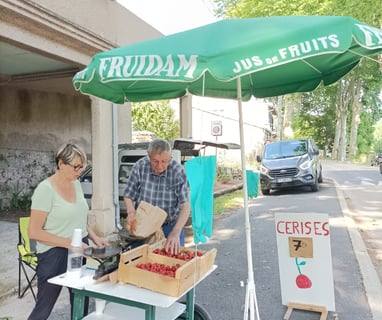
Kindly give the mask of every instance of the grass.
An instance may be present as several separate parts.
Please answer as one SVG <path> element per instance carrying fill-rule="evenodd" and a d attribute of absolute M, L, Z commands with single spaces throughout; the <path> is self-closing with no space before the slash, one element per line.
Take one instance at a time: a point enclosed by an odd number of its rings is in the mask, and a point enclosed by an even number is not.
<path fill-rule="evenodd" d="M 214 214 L 217 215 L 222 215 L 227 214 L 234 209 L 236 209 L 242 206 L 243 204 L 243 192 L 240 188 L 240 190 L 234 191 L 234 192 L 219 196 L 215 198 L 214 199 Z"/>

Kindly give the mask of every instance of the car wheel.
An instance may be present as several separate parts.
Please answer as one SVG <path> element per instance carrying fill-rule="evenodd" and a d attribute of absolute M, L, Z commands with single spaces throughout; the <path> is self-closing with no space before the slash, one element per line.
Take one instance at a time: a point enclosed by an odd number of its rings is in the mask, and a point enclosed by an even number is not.
<path fill-rule="evenodd" d="M 318 179 L 316 176 L 315 181 L 316 182 L 312 185 L 311 186 L 311 191 L 313 192 L 317 192 L 319 189 Z"/>
<path fill-rule="evenodd" d="M 380 174 L 382 174 L 382 166 L 381 164 L 379 168 Z"/>
<path fill-rule="evenodd" d="M 270 189 L 261 189 L 263 195 L 269 195 L 270 193 Z"/>
<path fill-rule="evenodd" d="M 322 172 L 322 168 L 319 173 L 318 182 L 318 183 L 322 183 L 323 181 Z"/>

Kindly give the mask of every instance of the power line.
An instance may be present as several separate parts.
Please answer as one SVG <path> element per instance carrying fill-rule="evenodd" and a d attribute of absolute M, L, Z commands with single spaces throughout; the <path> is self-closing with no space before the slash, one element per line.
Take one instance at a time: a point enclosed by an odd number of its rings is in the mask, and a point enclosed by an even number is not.
<path fill-rule="evenodd" d="M 195 107 L 192 107 L 192 109 L 198 110 L 198 111 L 206 113 L 212 115 L 217 116 L 217 117 L 229 120 L 236 122 L 239 122 L 239 120 L 232 118 L 219 114 L 209 111 L 203 110 L 199 108 Z M 257 128 L 267 132 L 271 133 L 271 130 L 267 129 L 269 128 L 259 126 L 245 122 L 243 122 L 243 124 L 249 126 Z"/>

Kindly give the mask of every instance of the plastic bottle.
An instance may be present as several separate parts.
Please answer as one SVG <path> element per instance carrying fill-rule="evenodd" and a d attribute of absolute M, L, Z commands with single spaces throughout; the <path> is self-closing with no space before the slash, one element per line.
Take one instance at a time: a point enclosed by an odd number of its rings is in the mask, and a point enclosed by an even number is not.
<path fill-rule="evenodd" d="M 82 264 L 83 260 L 82 237 L 82 229 L 75 229 L 73 233 L 72 241 L 71 242 L 71 246 L 68 250 L 67 272 L 67 276 L 78 279 L 81 277 Z"/>

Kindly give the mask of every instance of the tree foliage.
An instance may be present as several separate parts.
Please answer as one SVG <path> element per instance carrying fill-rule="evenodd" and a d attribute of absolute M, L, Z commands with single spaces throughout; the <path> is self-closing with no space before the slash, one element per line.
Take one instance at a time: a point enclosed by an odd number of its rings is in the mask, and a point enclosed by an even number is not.
<path fill-rule="evenodd" d="M 332 147 L 332 153 L 336 159 L 344 160 L 348 151 L 352 157 L 360 153 L 368 153 L 373 144 L 373 136 L 370 132 L 371 128 L 381 117 L 381 110 L 382 106 L 380 93 L 382 85 L 382 73 L 374 56 L 374 61 L 365 59 L 351 72 L 337 83 L 328 87 L 316 89 L 313 93 L 301 94 L 302 105 L 299 113 L 287 112 L 294 117 L 292 121 L 295 136 L 312 136 L 321 148 Z M 376 27 L 382 27 L 382 2 L 374 0 L 357 1 L 351 0 L 215 0 L 218 8 L 216 14 L 221 17 L 230 19 L 235 18 L 299 15 L 329 15 L 350 16 Z M 289 105 L 285 105 L 284 110 L 289 111 Z M 290 122 L 292 120 L 284 117 L 284 121 Z"/>
<path fill-rule="evenodd" d="M 162 139 L 171 140 L 179 136 L 179 121 L 175 119 L 175 111 L 171 108 L 168 100 L 164 100 L 160 101 L 132 103 L 132 120 L 133 130 L 140 131 L 150 131 L 154 133 L 157 137 Z"/>
<path fill-rule="evenodd" d="M 217 13 L 220 17 L 233 18 L 259 17 L 278 16 L 315 14 L 316 15 L 324 15 L 333 4 L 333 0 L 323 0 L 298 1 L 294 0 L 290 1 L 284 0 L 215 0 L 218 8 Z"/>
<path fill-rule="evenodd" d="M 382 151 L 382 119 L 381 119 L 374 125 L 373 132 L 374 136 L 373 147 L 373 151 L 376 153 L 381 153 Z"/>
<path fill-rule="evenodd" d="M 301 107 L 298 113 L 293 120 L 293 127 L 295 131 L 295 137 L 300 138 L 313 137 L 319 148 L 325 150 L 327 153 L 333 147 L 336 124 L 333 120 L 335 117 L 335 108 L 332 107 L 335 103 L 335 93 L 336 89 L 334 86 L 328 87 L 319 86 L 316 90 L 320 93 L 318 94 L 312 92 L 302 95 Z M 330 94 L 324 94 L 329 92 L 333 92 Z"/>
<path fill-rule="evenodd" d="M 374 0 L 366 0 L 362 1 L 354 0 L 214 0 L 217 6 L 216 15 L 220 17 L 229 18 L 264 17 L 270 16 L 307 15 L 348 15 L 377 27 L 381 26 L 382 20 L 382 2 Z"/>

